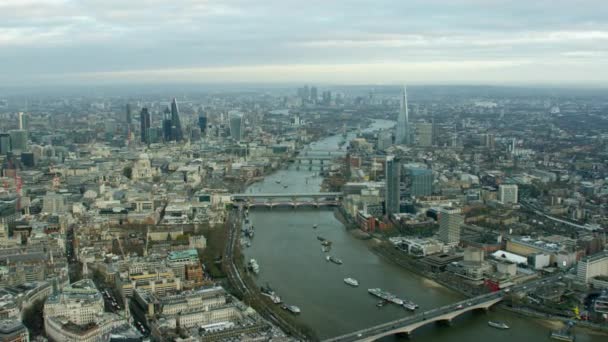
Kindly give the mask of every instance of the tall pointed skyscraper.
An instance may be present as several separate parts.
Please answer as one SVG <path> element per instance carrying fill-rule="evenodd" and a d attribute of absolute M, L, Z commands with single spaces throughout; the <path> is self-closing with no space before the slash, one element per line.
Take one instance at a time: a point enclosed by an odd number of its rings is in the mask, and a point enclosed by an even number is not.
<path fill-rule="evenodd" d="M 183 140 L 183 135 L 180 118 L 179 116 L 179 112 L 176 100 L 174 97 L 171 103 L 171 112 L 172 130 L 173 134 L 172 135 L 173 140 L 179 141 Z"/>
<path fill-rule="evenodd" d="M 145 144 L 149 144 L 150 142 L 150 138 L 151 118 L 150 113 L 146 107 L 145 107 L 141 109 L 140 118 L 140 126 L 141 142 Z"/>
<path fill-rule="evenodd" d="M 396 139 L 395 143 L 400 144 L 409 145 L 411 142 L 411 135 L 409 123 L 409 117 L 407 97 L 406 87 L 404 85 L 400 104 L 400 111 L 398 117 L 396 129 Z"/>

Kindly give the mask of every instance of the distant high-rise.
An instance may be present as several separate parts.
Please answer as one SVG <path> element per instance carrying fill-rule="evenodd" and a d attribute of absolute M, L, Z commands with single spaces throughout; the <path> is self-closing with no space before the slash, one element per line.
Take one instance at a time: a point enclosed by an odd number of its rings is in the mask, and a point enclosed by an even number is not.
<path fill-rule="evenodd" d="M 12 130 L 10 131 L 9 132 L 10 136 L 11 148 L 13 152 L 23 152 L 27 151 L 28 143 L 28 138 L 27 131 L 23 130 Z"/>
<path fill-rule="evenodd" d="M 461 227 L 464 223 L 464 219 L 459 208 L 440 208 L 438 213 L 439 215 L 439 239 L 446 244 L 451 246 L 455 246 L 459 244 L 460 240 L 460 235 Z"/>
<path fill-rule="evenodd" d="M 329 91 L 323 91 L 322 96 L 322 100 L 324 105 L 330 105 L 331 103 L 331 98 L 332 96 L 331 91 L 327 90 Z"/>
<path fill-rule="evenodd" d="M 167 107 L 164 112 L 164 114 L 162 124 L 162 132 L 163 132 L 162 136 L 164 141 L 166 142 L 174 140 L 173 136 L 172 135 L 172 128 L 173 124 L 172 119 L 171 110 Z"/>
<path fill-rule="evenodd" d="M 147 108 L 145 107 L 141 109 L 140 118 L 141 142 L 144 143 L 148 144 L 151 142 L 150 139 L 150 135 L 151 119 L 150 114 Z"/>
<path fill-rule="evenodd" d="M 25 113 L 23 112 L 19 112 L 18 115 L 19 126 L 19 130 L 27 130 L 27 117 Z"/>
<path fill-rule="evenodd" d="M 204 135 L 206 132 L 208 122 L 206 114 L 201 112 L 199 115 L 198 120 L 198 126 L 200 129 L 202 135 Z"/>
<path fill-rule="evenodd" d="M 132 116 L 131 118 L 132 111 L 131 106 L 128 102 L 126 105 L 126 117 L 125 117 L 127 125 L 130 125 L 132 122 Z"/>
<path fill-rule="evenodd" d="M 393 156 L 388 156 L 386 159 L 385 171 L 386 175 L 385 180 L 385 210 L 387 215 L 391 215 L 400 212 L 400 161 Z"/>
<path fill-rule="evenodd" d="M 240 113 L 231 113 L 230 118 L 230 134 L 232 138 L 236 141 L 240 141 L 242 138 L 242 114 Z"/>
<path fill-rule="evenodd" d="M 406 167 L 406 174 L 408 179 L 409 187 L 409 191 L 410 195 L 415 197 L 428 196 L 432 195 L 433 175 L 432 170 L 423 168 L 413 167 Z"/>
<path fill-rule="evenodd" d="M 396 144 L 400 144 L 409 145 L 411 142 L 411 134 L 409 124 L 409 117 L 407 97 L 406 87 L 404 85 L 400 103 L 400 111 L 398 117 L 396 129 Z"/>
<path fill-rule="evenodd" d="M 0 155 L 5 155 L 10 152 L 11 152 L 12 148 L 11 147 L 11 141 L 10 134 L 6 133 L 0 133 Z"/>
<path fill-rule="evenodd" d="M 183 133 L 180 119 L 179 114 L 178 106 L 175 98 L 174 97 L 171 103 L 171 113 L 172 129 L 173 133 L 172 140 L 181 141 L 183 140 Z"/>
<path fill-rule="evenodd" d="M 424 147 L 429 147 L 433 145 L 434 138 L 433 135 L 433 123 L 416 123 L 416 133 L 418 145 Z"/>
<path fill-rule="evenodd" d="M 501 184 L 499 187 L 500 202 L 504 204 L 514 204 L 518 203 L 518 185 L 516 184 Z"/>
<path fill-rule="evenodd" d="M 313 85 L 310 89 L 310 100 L 312 103 L 316 103 L 318 99 L 318 95 L 317 88 L 314 86 Z"/>

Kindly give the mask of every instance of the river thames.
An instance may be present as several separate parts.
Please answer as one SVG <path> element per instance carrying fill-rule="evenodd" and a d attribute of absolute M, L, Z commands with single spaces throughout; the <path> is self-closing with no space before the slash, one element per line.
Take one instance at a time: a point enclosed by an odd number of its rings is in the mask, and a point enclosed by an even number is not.
<path fill-rule="evenodd" d="M 247 260 L 254 257 L 261 267 L 256 279 L 258 285 L 270 284 L 281 297 L 286 304 L 299 306 L 302 312 L 297 318 L 315 330 L 320 338 L 328 338 L 407 316 L 411 313 L 395 305 L 375 306 L 378 300 L 367 292 L 368 288 L 381 288 L 402 297 L 415 301 L 420 307 L 418 311 L 427 310 L 463 299 L 461 295 L 401 268 L 371 252 L 366 242 L 353 237 L 335 217 L 331 210 L 323 209 L 259 209 L 250 210 L 250 219 L 255 228 L 255 236 L 250 247 L 243 250 Z M 555 328 L 551 322 L 519 316 L 502 310 L 493 309 L 488 312 L 466 313 L 452 322 L 451 326 L 430 325 L 415 331 L 410 338 L 425 341 L 449 342 L 486 340 L 494 342 L 531 341 L 549 340 L 550 329 Z M 321 177 L 306 169 L 297 170 L 292 164 L 288 169 L 280 170 L 248 188 L 246 192 L 318 192 L 322 181 Z M 317 235 L 334 242 L 330 254 L 343 260 L 343 266 L 326 261 Z M 337 149 L 342 136 L 333 136 L 311 144 L 314 149 Z M 606 341 L 606 336 L 585 333 L 579 329 L 576 333 L 577 341 L 595 342 Z M 498 330 L 487 325 L 488 320 L 503 320 L 512 328 L 508 330 Z M 395 122 L 377 119 L 368 130 L 391 127 Z M 343 281 L 347 276 L 359 280 L 360 286 L 355 288 L 346 285 Z M 382 339 L 388 341 L 407 340 L 395 336 Z"/>

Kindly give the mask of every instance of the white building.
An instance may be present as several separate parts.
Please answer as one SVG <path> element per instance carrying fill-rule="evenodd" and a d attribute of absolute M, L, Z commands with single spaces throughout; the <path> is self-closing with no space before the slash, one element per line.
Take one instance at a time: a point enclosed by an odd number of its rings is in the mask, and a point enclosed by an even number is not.
<path fill-rule="evenodd" d="M 464 222 L 464 218 L 461 214 L 461 210 L 458 208 L 441 208 L 438 210 L 439 218 L 439 239 L 447 245 L 452 246 L 458 245 L 460 241 L 460 237 L 461 227 Z"/>
<path fill-rule="evenodd" d="M 584 283 L 588 283 L 592 282 L 593 278 L 600 276 L 608 276 L 608 250 L 600 253 L 583 258 L 578 264 L 577 273 L 577 279 Z"/>
<path fill-rule="evenodd" d="M 66 198 L 63 194 L 59 194 L 54 192 L 48 192 L 43 198 L 43 207 L 42 212 L 52 214 L 61 214 L 67 212 Z"/>
<path fill-rule="evenodd" d="M 506 204 L 514 204 L 518 203 L 518 188 L 517 184 L 501 184 L 499 187 L 499 198 L 501 203 Z"/>

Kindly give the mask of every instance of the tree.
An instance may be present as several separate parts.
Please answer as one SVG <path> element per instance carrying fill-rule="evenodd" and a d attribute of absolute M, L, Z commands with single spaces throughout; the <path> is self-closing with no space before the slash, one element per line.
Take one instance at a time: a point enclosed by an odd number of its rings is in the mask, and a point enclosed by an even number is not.
<path fill-rule="evenodd" d="M 131 166 L 127 166 L 123 168 L 123 175 L 129 179 L 133 178 L 132 177 L 132 168 Z"/>

